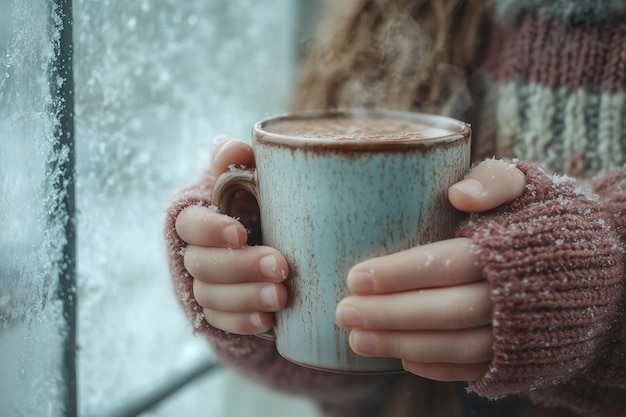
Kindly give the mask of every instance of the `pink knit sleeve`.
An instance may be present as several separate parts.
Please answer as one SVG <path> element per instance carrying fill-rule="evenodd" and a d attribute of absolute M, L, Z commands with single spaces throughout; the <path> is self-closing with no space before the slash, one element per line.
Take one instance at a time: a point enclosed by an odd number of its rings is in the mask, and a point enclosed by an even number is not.
<path fill-rule="evenodd" d="M 175 229 L 176 218 L 183 209 L 191 205 L 211 206 L 210 195 L 217 175 L 207 171 L 196 184 L 183 190 L 177 194 L 167 210 L 164 233 L 168 251 L 169 264 L 176 294 L 195 332 L 206 337 L 217 356 L 237 370 L 258 381 L 271 387 L 292 393 L 301 394 L 327 405 L 340 404 L 360 400 L 373 390 L 389 382 L 389 377 L 363 376 L 354 376 L 324 372 L 298 366 L 282 358 L 277 352 L 273 342 L 253 336 L 244 336 L 227 333 L 211 326 L 204 319 L 201 306 L 195 300 L 192 290 L 192 278 L 184 267 L 183 256 L 186 244 L 178 236 Z M 252 199 L 244 198 L 233 201 L 233 215 L 241 220 L 245 226 L 254 227 L 253 223 L 258 221 Z"/>
<path fill-rule="evenodd" d="M 585 187 L 568 177 L 552 176 L 536 165 L 519 162 L 516 166 L 526 174 L 527 187 L 522 196 L 510 204 L 488 213 L 472 215 L 457 233 L 472 239 L 478 247 L 486 278 L 491 288 L 494 356 L 486 374 L 469 386 L 479 394 L 493 398 L 515 393 L 525 393 L 535 403 L 552 408 L 570 409 L 582 416 L 621 416 L 626 408 L 626 328 L 621 321 L 624 317 L 626 269 L 625 264 L 626 169 L 609 174 Z"/>

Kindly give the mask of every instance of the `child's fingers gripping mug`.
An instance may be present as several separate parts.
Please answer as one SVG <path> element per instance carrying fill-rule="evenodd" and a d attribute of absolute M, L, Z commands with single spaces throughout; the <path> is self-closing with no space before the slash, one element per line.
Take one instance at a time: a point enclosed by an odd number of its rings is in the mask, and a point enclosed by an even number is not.
<path fill-rule="evenodd" d="M 341 111 L 296 113 L 263 120 L 254 126 L 252 142 L 257 166 L 252 170 L 232 170 L 219 176 L 213 195 L 213 202 L 224 212 L 228 212 L 233 193 L 243 190 L 251 192 L 259 203 L 263 244 L 278 249 L 288 260 L 290 275 L 285 282 L 289 299 L 287 307 L 276 314 L 273 331 L 279 353 L 289 360 L 305 366 L 336 372 L 361 373 L 381 373 L 402 371 L 401 363 L 398 359 L 363 357 L 356 354 L 349 348 L 348 331 L 337 325 L 335 314 L 337 303 L 349 294 L 345 279 L 350 268 L 361 261 L 451 237 L 462 215 L 451 206 L 447 198 L 447 188 L 462 179 L 469 169 L 471 129 L 467 124 L 447 117 L 407 112 L 347 110 Z"/>

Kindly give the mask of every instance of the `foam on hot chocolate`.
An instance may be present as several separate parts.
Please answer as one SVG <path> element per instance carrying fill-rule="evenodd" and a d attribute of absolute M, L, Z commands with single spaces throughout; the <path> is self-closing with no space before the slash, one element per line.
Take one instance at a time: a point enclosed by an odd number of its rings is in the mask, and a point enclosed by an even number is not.
<path fill-rule="evenodd" d="M 415 122 L 401 120 L 339 117 L 325 117 L 321 118 L 286 119 L 276 121 L 263 127 L 266 131 L 286 136 L 310 139 L 352 141 L 376 141 L 385 140 L 396 141 L 425 139 L 450 135 L 452 131 Z"/>

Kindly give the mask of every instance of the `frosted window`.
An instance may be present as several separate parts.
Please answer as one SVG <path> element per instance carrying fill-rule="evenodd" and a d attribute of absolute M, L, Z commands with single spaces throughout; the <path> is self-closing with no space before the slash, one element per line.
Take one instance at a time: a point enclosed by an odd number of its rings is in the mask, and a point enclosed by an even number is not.
<path fill-rule="evenodd" d="M 165 207 L 174 192 L 194 179 L 207 164 L 215 136 L 226 134 L 247 139 L 253 121 L 284 110 L 297 56 L 299 2 L 288 0 L 190 0 L 73 0 L 73 45 L 74 107 L 69 110 L 75 121 L 76 261 L 77 336 L 78 416 L 120 416 L 139 398 L 189 370 L 213 360 L 204 341 L 194 337 L 172 294 L 161 235 Z M 64 103 L 53 93 L 66 79 L 56 73 L 59 63 L 54 54 L 63 27 L 56 4 L 72 2 L 43 0 L 0 0 L 0 247 L 0 416 L 65 416 L 70 387 L 66 378 L 68 362 L 62 354 L 74 327 L 63 311 L 71 294 L 61 292 L 68 264 L 67 222 L 72 214 L 58 205 L 71 185 L 63 168 L 71 153 L 57 135 Z M 227 403 L 236 377 L 222 370 L 203 380 L 201 392 L 188 391 L 148 415 L 198 415 L 227 416 L 235 408 Z M 292 398 L 282 398 L 304 417 L 306 411 Z"/>
<path fill-rule="evenodd" d="M 64 169 L 69 149 L 61 144 L 56 134 L 60 121 L 55 92 L 64 81 L 56 75 L 55 48 L 59 41 L 60 27 L 52 23 L 60 17 L 45 2 L 0 0 L 0 280 L 0 414 L 10 416 L 61 416 L 65 414 L 66 397 L 74 394 L 66 382 L 65 373 L 69 365 L 64 362 L 63 349 L 72 329 L 65 320 L 63 299 L 59 296 L 60 284 L 66 267 L 64 251 L 68 243 L 65 231 L 69 216 L 68 211 L 59 205 L 68 189 L 64 181 L 67 174 Z"/>

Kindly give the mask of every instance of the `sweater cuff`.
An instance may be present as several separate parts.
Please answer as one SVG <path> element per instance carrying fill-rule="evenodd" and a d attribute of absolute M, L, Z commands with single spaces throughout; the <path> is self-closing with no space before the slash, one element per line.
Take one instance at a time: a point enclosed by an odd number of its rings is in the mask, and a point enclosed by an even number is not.
<path fill-rule="evenodd" d="M 207 170 L 199 182 L 179 192 L 173 199 L 166 212 L 165 223 L 163 231 L 167 250 L 168 263 L 176 295 L 187 317 L 193 325 L 194 331 L 199 331 L 204 321 L 202 310 L 193 297 L 192 286 L 192 278 L 184 266 L 184 255 L 186 244 L 178 235 L 176 231 L 176 220 L 181 211 L 185 208 L 194 205 L 209 207 L 212 188 L 215 181 L 215 175 Z"/>
<path fill-rule="evenodd" d="M 481 395 L 493 398 L 537 389 L 562 382 L 576 375 L 594 359 L 617 311 L 621 289 L 621 261 L 619 253 L 620 242 L 602 211 L 598 196 L 580 186 L 571 178 L 549 174 L 537 165 L 517 161 L 516 166 L 525 174 L 527 184 L 524 193 L 511 203 L 490 212 L 472 215 L 458 230 L 458 236 L 470 237 L 478 249 L 485 277 L 490 286 L 492 305 L 493 347 L 494 355 L 485 375 L 470 384 L 471 389 Z"/>

